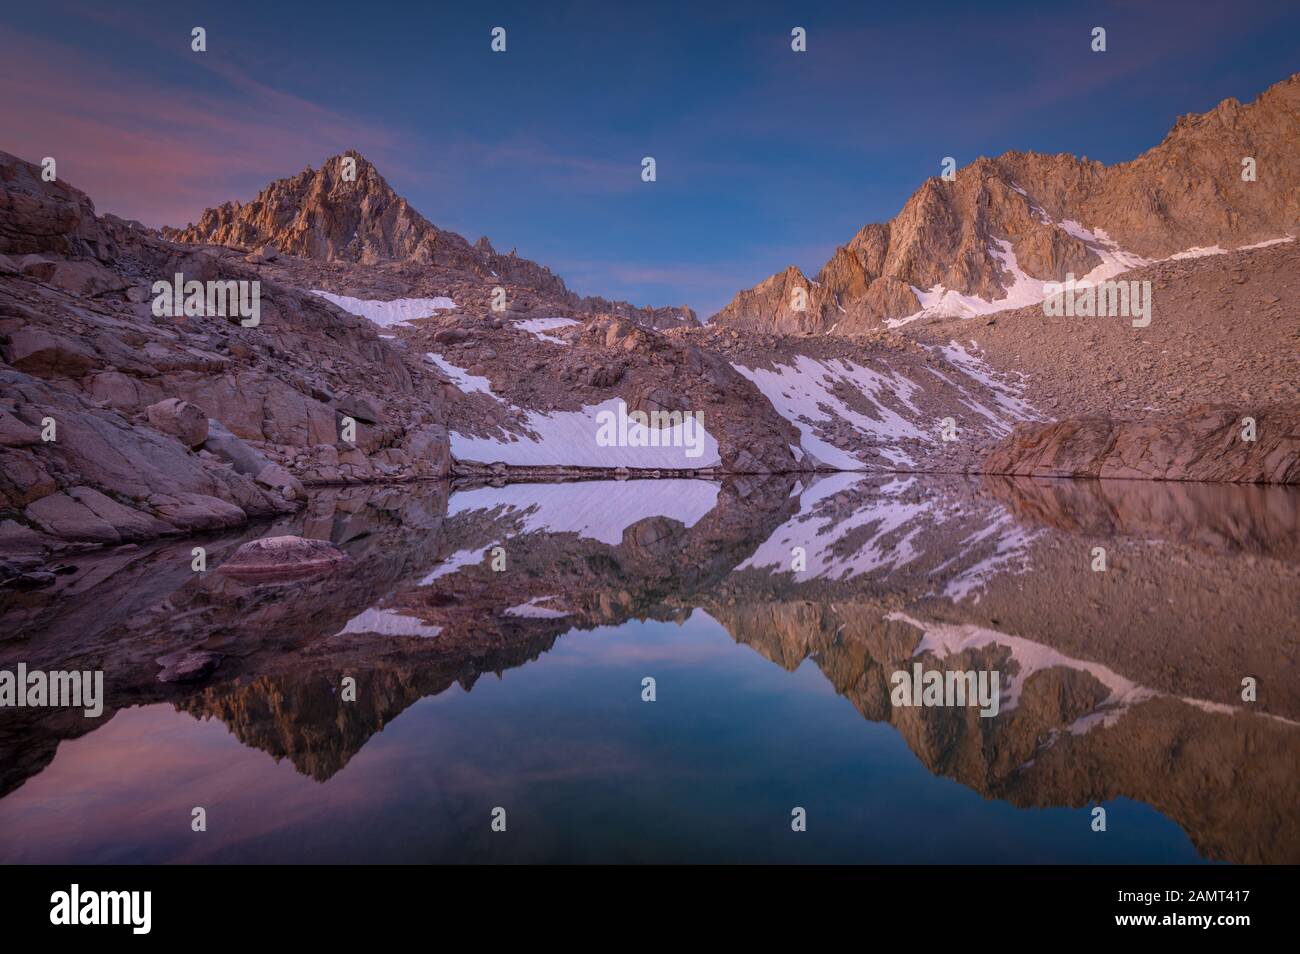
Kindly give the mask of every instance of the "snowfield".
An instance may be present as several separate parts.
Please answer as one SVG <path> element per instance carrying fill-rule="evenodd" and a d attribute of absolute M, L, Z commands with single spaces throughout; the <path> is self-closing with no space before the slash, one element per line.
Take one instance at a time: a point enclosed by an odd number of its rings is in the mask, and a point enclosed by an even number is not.
<path fill-rule="evenodd" d="M 485 486 L 453 493 L 448 504 L 448 518 L 469 511 L 499 511 L 502 517 L 516 517 L 520 525 L 517 532 L 573 533 L 611 545 L 621 544 L 626 528 L 648 517 L 667 517 L 691 528 L 717 505 L 719 486 L 711 481 L 683 479 L 656 480 L 592 481 L 557 484 L 510 484 L 500 487 Z M 428 576 L 430 580 L 468 565 L 478 565 L 491 548 L 454 554 Z"/>
<path fill-rule="evenodd" d="M 880 372 L 843 360 L 821 361 L 799 354 L 792 365 L 782 364 L 770 369 L 733 365 L 736 371 L 754 383 L 780 414 L 800 429 L 802 449 L 825 466 L 847 471 L 862 470 L 867 465 L 860 458 L 827 442 L 814 433 L 817 424 L 829 424 L 837 417 L 851 423 L 855 429 L 876 439 L 878 451 L 892 463 L 906 467 L 915 463 L 906 452 L 890 443 L 900 438 L 933 441 L 933 436 L 882 402 L 881 397 L 887 392 L 910 413 L 920 419 L 921 413 L 910 400 L 918 388 L 915 383 L 895 372 Z M 878 417 L 874 418 L 849 408 L 833 391 L 839 385 L 847 385 L 867 399 Z"/>
<path fill-rule="evenodd" d="M 999 434 L 1009 434 L 1015 422 L 1022 421 L 1043 420 L 1042 416 L 1022 397 L 1019 388 L 1001 380 L 979 356 L 967 350 L 955 340 L 938 350 L 948 364 L 959 370 L 962 374 L 985 385 L 992 393 L 998 407 L 998 412 L 992 411 L 955 385 L 962 402 L 988 420 L 990 429 Z M 940 372 L 931 369 L 934 374 L 951 384 Z M 972 349 L 978 348 L 977 343 L 973 339 L 970 343 Z"/>
<path fill-rule="evenodd" d="M 421 298 L 405 298 L 386 301 L 361 299 L 334 294 L 320 290 L 313 290 L 312 293 L 329 301 L 351 314 L 365 318 L 380 327 L 389 327 L 431 315 L 438 311 L 457 308 L 455 302 L 449 297 Z"/>
<path fill-rule="evenodd" d="M 886 326 L 895 329 L 923 318 L 967 318 L 1039 304 L 1048 296 L 1044 288 L 1050 281 L 1031 277 L 1020 267 L 1011 243 L 1004 239 L 995 239 L 988 251 L 1001 265 L 1009 280 L 1004 277 L 1005 297 L 991 301 L 945 288 L 940 283 L 927 290 L 911 286 L 920 307 L 915 313 L 899 318 L 886 320 Z M 1053 223 L 1037 206 L 1031 208 L 1043 223 L 1053 225 L 1086 244 L 1101 259 L 1100 263 L 1085 275 L 1076 277 L 1076 282 L 1096 284 L 1133 269 L 1153 264 L 1160 260 L 1146 258 L 1124 250 L 1102 229 L 1089 230 L 1073 219 Z M 1255 249 L 1294 240 L 1290 235 L 1230 250 L 1216 246 L 1190 249 L 1168 256 L 1165 261 L 1204 257 L 1245 249 Z M 1012 185 L 1016 192 L 1027 195 L 1022 188 Z"/>
<path fill-rule="evenodd" d="M 658 430 L 633 422 L 628 425 L 630 446 L 602 446 L 597 442 L 602 413 L 617 413 L 621 398 L 612 398 L 598 405 L 587 406 L 577 411 L 558 411 L 548 414 L 537 411 L 525 411 L 525 426 L 532 435 L 511 435 L 509 439 L 468 436 L 457 432 L 451 433 L 451 451 L 457 460 L 487 464 L 500 463 L 516 466 L 587 466 L 613 469 L 619 467 L 650 469 L 702 469 L 719 465 L 721 461 L 717 440 L 708 432 L 705 423 L 691 421 Z M 701 450 L 697 457 L 687 455 L 694 447 Z M 656 439 L 660 446 L 649 446 Z"/>

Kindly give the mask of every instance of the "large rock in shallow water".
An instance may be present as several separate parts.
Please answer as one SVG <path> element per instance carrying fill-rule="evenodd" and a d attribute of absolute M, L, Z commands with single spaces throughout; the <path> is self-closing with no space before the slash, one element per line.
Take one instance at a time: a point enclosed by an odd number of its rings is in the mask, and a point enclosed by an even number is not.
<path fill-rule="evenodd" d="M 346 559 L 345 553 L 326 541 L 290 536 L 279 536 L 259 539 L 242 545 L 235 554 L 218 569 L 222 572 L 233 576 L 259 579 L 288 578 L 328 571 Z"/>
<path fill-rule="evenodd" d="M 234 435 L 215 419 L 209 418 L 207 422 L 208 432 L 203 445 L 204 449 L 232 465 L 237 472 L 254 478 L 273 463 L 266 456 Z"/>
<path fill-rule="evenodd" d="M 278 464 L 270 463 L 256 477 L 257 483 L 275 490 L 289 500 L 301 499 L 305 494 L 305 489 L 302 483 L 285 468 Z"/>

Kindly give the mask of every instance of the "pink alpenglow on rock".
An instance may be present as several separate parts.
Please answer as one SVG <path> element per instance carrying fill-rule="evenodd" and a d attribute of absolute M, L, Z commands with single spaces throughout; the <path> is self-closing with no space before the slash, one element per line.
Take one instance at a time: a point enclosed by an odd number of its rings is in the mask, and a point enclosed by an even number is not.
<path fill-rule="evenodd" d="M 157 429 L 176 437 L 192 449 L 197 448 L 205 442 L 209 435 L 209 425 L 207 416 L 202 409 L 191 403 L 175 398 L 168 398 L 146 407 L 146 415 L 150 424 Z"/>
<path fill-rule="evenodd" d="M 269 579 L 291 578 L 326 572 L 348 559 L 345 553 L 326 541 L 288 535 L 258 539 L 242 545 L 230 559 L 220 566 L 219 571 L 238 578 Z"/>

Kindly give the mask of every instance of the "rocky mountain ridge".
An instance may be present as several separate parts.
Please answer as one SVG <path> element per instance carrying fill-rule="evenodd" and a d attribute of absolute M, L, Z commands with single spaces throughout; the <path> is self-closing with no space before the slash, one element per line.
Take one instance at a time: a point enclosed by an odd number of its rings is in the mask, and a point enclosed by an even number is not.
<path fill-rule="evenodd" d="M 642 308 L 596 296 L 578 297 L 550 269 L 515 253 L 499 254 L 485 235 L 472 244 L 457 233 L 436 227 L 397 194 L 373 165 L 355 150 L 349 150 L 293 177 L 273 181 L 247 204 L 234 201 L 206 210 L 197 222 L 180 229 L 163 228 L 163 237 L 184 244 L 221 245 L 251 252 L 269 245 L 278 253 L 311 262 L 380 266 L 406 262 L 460 303 L 467 297 L 486 299 L 494 286 L 506 289 L 511 302 L 524 293 L 547 304 L 552 310 L 620 313 L 654 327 L 696 324 L 697 318 L 691 308 Z"/>
<path fill-rule="evenodd" d="M 774 320 L 736 310 L 703 328 L 686 312 L 574 296 L 547 268 L 432 226 L 356 152 L 268 186 L 253 203 L 211 209 L 196 226 L 161 234 L 96 210 L 87 196 L 17 157 L 0 155 L 0 549 L 26 555 L 6 570 L 24 578 L 52 550 L 223 528 L 300 507 L 305 486 L 487 474 L 496 477 L 805 473 L 816 470 L 959 471 L 1294 482 L 1299 472 L 1296 270 L 1300 247 L 1290 236 L 1260 240 L 1297 220 L 1297 170 L 1285 155 L 1299 140 L 1300 75 L 1277 85 L 1247 107 L 1228 101 L 1204 116 L 1183 118 L 1161 145 L 1121 167 L 1018 152 L 975 162 L 950 183 L 930 180 L 891 224 L 866 226 L 811 286 L 794 270 L 772 278 L 755 300 L 776 307 Z M 1138 330 L 1122 319 L 1049 320 L 1034 299 L 1043 277 L 1124 273 L 1153 287 L 1158 318 Z M 225 313 L 161 314 L 150 304 L 153 286 L 178 274 L 201 284 L 260 285 L 262 321 L 254 328 Z M 602 417 L 631 412 L 666 421 L 612 446 L 599 437 Z M 1233 153 L 1249 148 L 1258 167 L 1255 183 L 1224 172 Z M 890 318 L 917 304 L 914 282 L 934 281 L 920 322 Z M 1230 439 L 1246 416 L 1265 427 L 1259 444 Z M 814 308 L 786 315 L 784 297 L 802 286 Z M 702 422 L 690 448 L 672 414 Z M 1177 423 L 1190 408 L 1201 407 L 1193 427 Z"/>
<path fill-rule="evenodd" d="M 743 329 L 796 333 L 849 334 L 914 317 L 975 314 L 1041 301 L 1041 282 L 1063 280 L 1067 274 L 1100 278 L 1190 249 L 1220 246 L 1234 248 L 1284 236 L 1300 222 L 1300 165 L 1293 160 L 1300 134 L 1300 73 L 1270 87 L 1249 105 L 1228 98 L 1206 114 L 1182 116 L 1161 143 L 1130 162 L 1110 166 L 1082 157 L 1015 152 L 978 160 L 957 170 L 953 179 L 928 178 L 890 222 L 868 224 L 836 252 L 811 281 L 793 266 L 738 295 L 710 321 Z"/>
<path fill-rule="evenodd" d="M 171 243 L 111 216 L 97 216 L 88 197 L 68 185 L 42 181 L 40 167 L 0 153 L 0 510 L 0 549 L 22 556 L 9 570 L 40 566 L 43 551 L 226 528 L 301 507 L 305 483 L 445 477 L 451 464 L 436 375 L 383 342 L 374 326 L 307 292 L 262 279 L 237 253 L 201 250 Z M 236 316 L 157 314 L 150 299 L 152 283 L 178 273 L 195 282 L 260 282 L 260 323 L 249 328 Z M 352 441 L 340 440 L 345 419 L 356 422 Z"/>

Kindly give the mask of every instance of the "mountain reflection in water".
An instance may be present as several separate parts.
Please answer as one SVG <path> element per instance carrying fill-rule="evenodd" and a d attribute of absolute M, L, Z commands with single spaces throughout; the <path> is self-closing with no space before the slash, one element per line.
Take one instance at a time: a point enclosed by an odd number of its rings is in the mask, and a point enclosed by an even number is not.
<path fill-rule="evenodd" d="M 1296 666 L 1300 493 L 1284 487 L 847 475 L 800 481 L 797 477 L 530 484 L 449 489 L 439 485 L 320 490 L 303 513 L 244 533 L 203 539 L 213 569 L 246 540 L 286 532 L 335 541 L 351 558 L 332 576 L 258 585 L 190 570 L 190 540 L 73 556 L 53 587 L 4 594 L 0 668 L 104 669 L 105 715 L 92 721 L 71 710 L 7 709 L 0 713 L 0 861 L 1169 861 L 1300 862 L 1300 687 Z M 990 720 L 970 708 L 894 708 L 889 675 L 920 660 L 929 668 L 1000 670 L 1004 703 Z M 195 686 L 160 683 L 158 657 L 191 648 L 220 654 L 216 672 Z M 790 832 L 792 807 L 808 809 L 808 832 Z M 1107 806 L 1107 832 L 1092 832 L 1090 807 Z M 493 807 L 508 809 L 507 833 L 489 831 Z M 207 809 L 208 831 L 190 832 L 192 807 Z M 1258 702 L 1241 701 L 1245 676 L 1258 680 Z M 657 679 L 657 701 L 641 701 L 643 677 Z M 343 677 L 356 679 L 356 702 L 340 701 Z M 1091 571 L 1095 546 L 1106 548 L 1108 570 Z"/>

